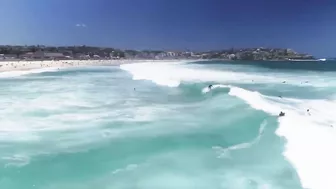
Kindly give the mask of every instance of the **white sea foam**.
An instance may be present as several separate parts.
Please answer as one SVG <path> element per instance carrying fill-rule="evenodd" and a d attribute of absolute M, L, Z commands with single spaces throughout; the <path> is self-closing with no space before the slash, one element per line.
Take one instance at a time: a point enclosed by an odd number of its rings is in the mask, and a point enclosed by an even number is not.
<path fill-rule="evenodd" d="M 324 77 L 319 77 L 319 73 L 313 72 L 308 72 L 304 74 L 297 75 L 275 72 L 263 72 L 262 74 L 247 72 L 225 70 L 211 69 L 202 67 L 195 65 L 191 65 L 183 64 L 183 62 L 155 63 L 147 63 L 127 64 L 120 65 L 120 68 L 132 74 L 134 80 L 148 80 L 159 85 L 173 87 L 179 86 L 181 82 L 209 82 L 232 83 L 267 83 L 278 84 L 286 81 L 287 84 L 301 86 L 327 87 L 336 86 L 336 79 L 330 74 L 325 74 Z"/>
<path fill-rule="evenodd" d="M 174 71 L 173 63 L 138 63 L 136 64 L 128 64 L 120 65 L 120 68 L 124 70 L 128 71 L 133 74 L 133 79 L 136 80 L 150 80 L 159 85 L 163 85 L 171 87 L 176 87 L 180 85 L 180 81 L 175 79 L 175 78 L 170 76 L 170 75 L 175 74 Z"/>
<path fill-rule="evenodd" d="M 117 169 L 112 172 L 112 174 L 116 174 L 127 171 L 132 171 L 137 168 L 138 168 L 138 165 L 136 164 L 129 164 L 124 168 Z"/>
<path fill-rule="evenodd" d="M 258 75 L 249 75 L 244 73 L 225 71 L 217 71 L 209 69 L 199 69 L 188 66 L 188 65 L 168 63 L 140 63 L 136 64 L 128 64 L 120 65 L 120 69 L 127 71 L 133 75 L 133 80 L 148 80 L 160 85 L 172 87 L 176 87 L 180 85 L 181 81 L 192 82 L 197 82 L 226 81 L 228 82 L 237 80 L 238 77 L 240 80 L 251 81 L 251 78 L 259 78 L 259 80 L 267 80 L 267 77 L 262 76 Z"/>
<path fill-rule="evenodd" d="M 286 116 L 278 118 L 279 127 L 276 132 L 279 136 L 283 136 L 286 140 L 286 148 L 284 155 L 293 165 L 296 169 L 301 180 L 302 186 L 306 188 L 319 189 L 331 189 L 336 188 L 336 154 L 333 149 L 336 147 L 336 130 L 332 126 L 336 126 L 336 118 L 334 114 L 336 111 L 336 101 L 320 100 L 302 100 L 285 98 L 280 100 L 276 98 L 263 95 L 259 93 L 236 87 L 230 87 L 229 95 L 237 97 L 243 100 L 250 105 L 253 109 L 261 110 L 272 115 L 276 115 L 281 111 L 285 112 Z M 247 143 L 234 146 L 234 148 L 243 148 L 250 145 Z M 305 111 L 308 109 L 310 110 L 310 115 Z"/>
<path fill-rule="evenodd" d="M 333 151 L 336 146 L 336 130 L 332 126 L 336 127 L 336 100 L 314 100 L 302 99 L 282 98 L 267 96 L 262 94 L 257 91 L 251 91 L 228 85 L 214 85 L 212 89 L 223 88 L 230 88 L 229 94 L 243 100 L 253 108 L 277 116 L 281 110 L 287 114 L 283 117 L 279 117 L 279 127 L 275 134 L 282 136 L 286 139 L 286 148 L 283 155 L 291 162 L 296 169 L 301 180 L 302 186 L 306 188 L 319 189 L 332 189 L 336 188 L 336 153 Z M 182 82 L 202 82 L 241 83 L 260 83 L 282 83 L 282 81 L 286 81 L 292 85 L 304 86 L 325 87 L 336 86 L 335 78 L 328 74 L 321 77 L 319 73 L 313 72 L 306 72 L 305 75 L 297 75 L 276 72 L 272 73 L 264 73 L 264 76 L 258 75 L 254 73 L 248 73 L 219 70 L 201 69 L 195 68 L 191 66 L 171 64 L 149 64 L 145 63 L 136 65 L 122 65 L 120 68 L 132 74 L 135 79 L 149 80 L 161 85 L 173 86 L 175 87 Z M 242 144 L 232 147 L 232 149 L 248 147 L 250 144 Z M 205 93 L 209 92 L 208 86 L 201 91 Z M 306 113 L 308 108 L 311 113 Z"/>
<path fill-rule="evenodd" d="M 212 85 L 211 89 L 208 87 L 203 88 L 202 93 L 207 93 L 211 91 L 212 90 L 219 88 L 229 88 L 232 86 L 228 85 L 224 85 L 218 84 L 216 85 Z"/>
<path fill-rule="evenodd" d="M 2 157 L 1 159 L 6 161 L 5 167 L 14 166 L 19 166 L 17 167 L 23 166 L 29 164 L 30 159 L 29 157 L 25 155 L 15 154 L 15 155 L 7 157 Z"/>

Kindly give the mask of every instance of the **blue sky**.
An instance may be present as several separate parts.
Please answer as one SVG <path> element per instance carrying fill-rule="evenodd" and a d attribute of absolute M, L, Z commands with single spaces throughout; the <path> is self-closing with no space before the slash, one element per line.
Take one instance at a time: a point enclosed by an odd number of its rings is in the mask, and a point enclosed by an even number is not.
<path fill-rule="evenodd" d="M 0 0 L 0 44 L 23 44 L 68 45 L 88 45 L 105 46 L 129 49 L 203 50 L 222 49 L 233 47 L 287 47 L 302 52 L 306 52 L 318 56 L 336 56 L 336 1 L 308 0 L 285 0 L 279 1 L 265 0 L 135 0 L 5 0 Z"/>

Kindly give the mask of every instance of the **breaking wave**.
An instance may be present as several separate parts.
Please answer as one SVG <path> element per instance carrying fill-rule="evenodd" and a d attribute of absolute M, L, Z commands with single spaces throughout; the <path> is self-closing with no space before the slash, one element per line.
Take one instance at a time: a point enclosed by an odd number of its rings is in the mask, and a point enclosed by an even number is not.
<path fill-rule="evenodd" d="M 183 66 L 171 64 L 149 64 L 146 63 L 137 65 L 122 65 L 121 69 L 127 71 L 133 75 L 133 79 L 149 80 L 157 84 L 172 87 L 177 87 L 182 82 L 215 82 L 224 84 L 213 85 L 212 91 L 221 88 L 226 88 L 230 89 L 228 95 L 235 97 L 242 100 L 252 108 L 258 110 L 265 112 L 273 116 L 277 116 L 281 110 L 286 113 L 286 116 L 278 118 L 278 128 L 276 132 L 277 135 L 286 139 L 285 149 L 283 154 L 292 164 L 296 169 L 301 181 L 303 187 L 308 188 L 315 188 L 332 189 L 336 188 L 336 180 L 334 176 L 336 173 L 336 153 L 333 152 L 336 145 L 336 118 L 334 114 L 336 111 L 336 101 L 333 99 L 329 100 L 321 99 L 301 99 L 276 97 L 264 95 L 257 91 L 252 91 L 231 85 L 233 83 L 280 83 L 285 80 L 293 85 L 308 85 L 316 87 L 326 87 L 325 78 L 319 78 L 315 76 L 291 76 L 280 74 L 276 75 L 266 74 L 262 76 L 258 74 L 228 71 L 222 70 L 200 69 L 189 66 Z M 224 149 L 219 149 L 225 154 L 229 151 L 249 147 L 259 140 L 261 130 L 258 137 L 253 142 L 240 144 Z M 310 77 L 314 77 L 314 82 L 306 83 L 301 82 Z M 207 86 L 201 91 L 205 94 L 211 92 Z M 335 86 L 335 82 L 331 83 L 326 84 Z M 306 110 L 309 109 L 309 114 Z"/>
<path fill-rule="evenodd" d="M 281 111 L 285 112 L 286 116 L 277 118 L 279 125 L 276 134 L 286 139 L 286 147 L 283 154 L 293 165 L 296 169 L 301 180 L 303 187 L 312 188 L 322 188 L 331 189 L 336 187 L 336 181 L 332 175 L 336 175 L 336 162 L 335 164 L 336 153 L 332 152 L 336 145 L 336 129 L 332 126 L 336 126 L 336 119 L 333 114 L 336 110 L 336 101 L 332 100 L 315 100 L 295 99 L 274 97 L 263 95 L 256 91 L 250 91 L 238 87 L 223 85 L 215 85 L 219 87 L 226 87 L 230 88 L 229 95 L 239 98 L 248 104 L 254 109 L 263 111 L 271 115 L 275 116 Z M 224 150 L 225 154 L 229 150 L 249 147 L 254 142 L 235 145 Z M 309 113 L 307 113 L 306 109 L 309 109 Z"/>

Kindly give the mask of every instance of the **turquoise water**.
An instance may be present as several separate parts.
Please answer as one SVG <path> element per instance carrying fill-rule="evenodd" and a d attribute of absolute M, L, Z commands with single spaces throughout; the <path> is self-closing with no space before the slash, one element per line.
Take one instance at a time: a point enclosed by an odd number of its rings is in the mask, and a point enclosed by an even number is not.
<path fill-rule="evenodd" d="M 298 63 L 285 66 L 280 63 L 236 64 L 213 62 L 189 63 L 175 62 L 177 63 L 143 63 L 118 66 L 77 68 L 54 70 L 27 71 L 18 73 L 4 73 L 0 75 L 0 188 L 7 189 L 161 189 L 265 189 L 336 188 L 336 154 L 332 151 L 336 144 L 336 133 L 332 125 L 336 125 L 336 78 L 333 64 L 321 65 L 324 69 L 315 68 L 317 63 Z M 276 117 L 280 111 L 285 111 L 287 116 L 280 118 Z M 206 90 L 209 84 L 215 85 L 211 91 Z"/>

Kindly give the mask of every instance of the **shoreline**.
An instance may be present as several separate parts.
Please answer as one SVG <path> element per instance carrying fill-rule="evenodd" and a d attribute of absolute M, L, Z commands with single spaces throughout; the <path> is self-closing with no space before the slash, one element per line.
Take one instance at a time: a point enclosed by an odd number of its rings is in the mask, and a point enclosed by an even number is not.
<path fill-rule="evenodd" d="M 23 60 L 17 61 L 19 60 L 0 61 L 0 72 L 23 71 L 39 69 L 50 68 L 64 68 L 75 67 L 98 66 L 118 66 L 123 64 L 144 63 L 175 63 L 179 62 L 183 63 L 198 62 L 224 61 L 235 63 L 240 62 L 251 62 L 249 61 L 230 60 L 216 59 L 180 59 L 158 60 L 150 60 L 146 59 L 142 60 L 136 59 L 120 59 L 118 60 L 28 60 Z M 322 62 L 319 60 L 285 60 L 285 62 Z M 281 60 L 267 60 L 270 62 L 278 62 Z"/>
<path fill-rule="evenodd" d="M 64 68 L 75 67 L 96 66 L 118 66 L 123 64 L 142 63 L 148 63 L 153 62 L 157 63 L 180 62 L 189 62 L 200 61 L 198 60 L 144 60 L 138 60 L 124 59 L 122 60 L 44 60 L 40 61 L 36 60 L 32 61 L 0 61 L 0 72 L 23 71 L 38 69 L 51 68 Z"/>

